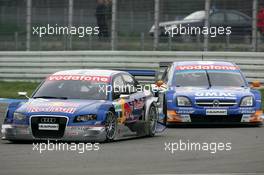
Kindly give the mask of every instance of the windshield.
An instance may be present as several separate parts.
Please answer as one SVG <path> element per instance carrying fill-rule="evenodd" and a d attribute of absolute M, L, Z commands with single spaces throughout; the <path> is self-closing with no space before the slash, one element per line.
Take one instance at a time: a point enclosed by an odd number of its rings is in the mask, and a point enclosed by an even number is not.
<path fill-rule="evenodd" d="M 180 72 L 176 72 L 176 75 L 174 75 L 174 78 L 172 83 L 174 83 L 174 86 L 205 86 L 209 86 L 209 85 L 206 73 L 205 71 L 193 72 L 186 71 L 182 71 Z"/>
<path fill-rule="evenodd" d="M 89 81 L 71 80 L 66 80 L 54 81 L 46 80 L 37 91 L 34 95 L 33 98 L 49 98 L 70 99 L 79 99 L 100 100 L 107 100 L 107 96 L 105 91 L 104 93 L 100 88 L 101 87 L 107 87 L 107 84 L 104 82 Z"/>
<path fill-rule="evenodd" d="M 211 85 L 214 86 L 229 86 L 238 87 L 242 87 L 246 86 L 246 84 L 244 80 L 239 72 L 224 72 L 218 71 L 212 72 L 214 71 L 209 71 L 208 73 Z"/>
<path fill-rule="evenodd" d="M 205 11 L 198 11 L 193 13 L 192 13 L 184 18 L 184 20 L 201 20 L 205 18 Z"/>
<path fill-rule="evenodd" d="M 202 87 L 205 86 L 207 87 L 212 86 L 223 86 L 238 87 L 242 87 L 246 86 L 246 84 L 240 73 L 241 72 L 233 71 L 235 72 L 227 71 L 211 71 L 213 70 L 208 71 L 204 70 L 201 70 L 197 71 L 176 71 L 173 78 L 172 85 L 177 87 L 186 86 Z"/>

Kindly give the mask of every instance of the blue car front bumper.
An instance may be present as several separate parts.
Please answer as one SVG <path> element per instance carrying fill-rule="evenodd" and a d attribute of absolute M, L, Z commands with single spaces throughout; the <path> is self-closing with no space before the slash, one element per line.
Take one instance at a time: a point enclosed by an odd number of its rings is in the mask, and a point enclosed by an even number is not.
<path fill-rule="evenodd" d="M 104 141 L 106 138 L 105 126 L 66 126 L 62 137 L 57 137 L 59 138 L 53 137 L 35 137 L 31 127 L 28 125 L 20 125 L 4 124 L 3 123 L 2 128 L 3 139 L 10 140 L 52 140 L 73 141 L 100 141 Z"/>
<path fill-rule="evenodd" d="M 231 109 L 227 108 L 206 108 L 200 109 L 189 107 L 190 108 L 185 107 L 187 108 L 182 108 L 168 109 L 167 113 L 168 119 L 168 123 L 183 123 L 188 124 L 186 123 L 193 124 L 246 124 L 262 124 L 263 120 L 262 115 L 262 111 L 256 110 L 253 108 L 235 108 Z M 211 112 L 213 113 L 208 113 Z"/>

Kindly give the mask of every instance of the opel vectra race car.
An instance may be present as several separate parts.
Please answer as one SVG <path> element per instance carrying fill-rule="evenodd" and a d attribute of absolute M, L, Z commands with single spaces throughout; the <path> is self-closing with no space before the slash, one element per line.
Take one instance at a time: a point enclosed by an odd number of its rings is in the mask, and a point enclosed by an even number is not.
<path fill-rule="evenodd" d="M 154 136 L 157 131 L 158 112 L 156 105 L 157 99 L 150 92 L 142 91 L 138 91 L 134 88 L 138 83 L 131 74 L 121 71 L 99 70 L 71 70 L 67 71 L 60 71 L 48 77 L 38 88 L 29 99 L 23 102 L 16 102 L 9 105 L 4 123 L 2 126 L 2 132 L 6 140 L 41 140 L 46 139 L 80 141 L 109 141 L 121 138 L 126 138 L 136 136 Z M 26 96 L 26 93 L 19 93 L 22 94 Z"/>
<path fill-rule="evenodd" d="M 168 124 L 210 124 L 214 123 L 219 124 L 249 124 L 258 125 L 262 124 L 261 95 L 259 91 L 251 88 L 237 65 L 227 62 L 195 61 L 186 61 L 184 62 L 174 62 L 163 75 L 162 79 L 167 86 L 167 90 L 164 94 L 163 103 L 164 112 L 167 116 Z"/>

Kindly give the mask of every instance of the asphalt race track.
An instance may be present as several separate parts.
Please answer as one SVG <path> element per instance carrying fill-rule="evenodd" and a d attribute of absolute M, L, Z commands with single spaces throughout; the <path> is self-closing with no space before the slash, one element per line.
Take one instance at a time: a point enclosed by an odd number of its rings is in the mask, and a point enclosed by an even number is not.
<path fill-rule="evenodd" d="M 52 174 L 102 174 L 169 174 L 197 173 L 208 174 L 212 173 L 217 174 L 227 174 L 231 173 L 244 174 L 251 173 L 264 174 L 264 127 L 219 127 L 217 128 L 173 128 L 167 129 L 164 133 L 152 138 L 143 138 L 119 141 L 112 143 L 106 143 L 100 144 L 100 149 L 97 151 L 87 151 L 81 154 L 76 151 L 46 151 L 41 154 L 37 151 L 33 149 L 32 143 L 22 143 L 16 144 L 1 140 L 0 149 L 0 175 L 9 174 L 7 175 L 16 174 L 24 175 L 33 174 L 41 174 L 45 175 Z M 178 143 L 180 140 L 185 141 L 202 143 L 219 142 L 225 143 L 230 142 L 232 143 L 230 151 L 218 151 L 214 154 L 209 151 L 186 151 L 174 150 L 174 152 L 165 150 L 165 143 Z"/>

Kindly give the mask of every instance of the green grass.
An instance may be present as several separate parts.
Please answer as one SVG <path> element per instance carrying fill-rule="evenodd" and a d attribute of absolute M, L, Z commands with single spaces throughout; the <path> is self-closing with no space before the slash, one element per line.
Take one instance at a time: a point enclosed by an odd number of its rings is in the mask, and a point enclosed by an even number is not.
<path fill-rule="evenodd" d="M 0 98 L 22 98 L 17 95 L 17 92 L 21 91 L 25 91 L 28 92 L 28 95 L 31 95 L 35 89 L 36 89 L 39 84 L 40 83 L 26 82 L 6 82 L 0 81 Z M 261 89 L 262 97 L 262 101 L 263 101 L 262 105 L 262 109 L 264 109 L 264 89 Z"/>
<path fill-rule="evenodd" d="M 28 92 L 28 95 L 31 95 L 35 89 L 36 89 L 39 84 L 40 83 L 26 82 L 6 82 L 0 81 L 0 98 L 22 98 L 17 95 L 17 92 L 21 91 L 25 91 Z"/>

